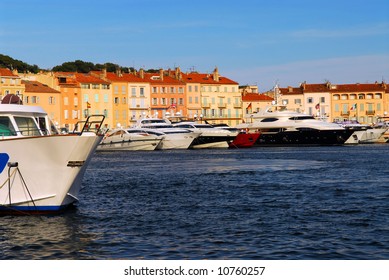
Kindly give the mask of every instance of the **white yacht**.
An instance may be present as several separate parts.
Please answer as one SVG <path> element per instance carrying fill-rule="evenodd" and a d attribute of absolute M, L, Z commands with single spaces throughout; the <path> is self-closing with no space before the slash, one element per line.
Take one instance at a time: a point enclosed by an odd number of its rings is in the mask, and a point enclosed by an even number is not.
<path fill-rule="evenodd" d="M 265 110 L 249 115 L 246 122 L 238 125 L 237 128 L 260 132 L 261 134 L 257 141 L 258 145 L 343 145 L 353 132 L 335 123 L 330 123 L 315 119 L 313 116 L 292 111 L 286 109 L 286 106 L 275 106 L 266 107 Z"/>
<path fill-rule="evenodd" d="M 79 132 L 60 134 L 48 118 L 47 114 L 41 107 L 12 104 L 0 104 L 0 213 L 20 214 L 57 212 L 78 201 L 78 197 L 84 173 L 93 154 L 103 136 L 98 132 L 104 120 L 104 116 L 92 116 L 87 119 Z"/>
<path fill-rule="evenodd" d="M 144 118 L 139 120 L 135 126 L 135 128 L 149 129 L 146 131 L 149 133 L 154 133 L 158 134 L 163 133 L 164 137 L 160 144 L 158 145 L 157 149 L 188 149 L 192 143 L 202 132 L 194 132 L 187 129 L 177 128 L 173 127 L 170 121 L 166 119 L 154 118 Z"/>
<path fill-rule="evenodd" d="M 109 131 L 106 133 L 103 139 L 97 148 L 97 151 L 118 151 L 122 150 L 135 151 L 140 150 L 147 151 L 155 150 L 163 139 L 165 135 L 158 135 L 152 134 L 140 129 L 132 128 L 128 128 L 126 129 L 122 128 L 118 128 Z"/>
<path fill-rule="evenodd" d="M 180 122 L 173 124 L 174 127 L 187 129 L 192 131 L 201 133 L 201 135 L 194 140 L 189 148 L 197 149 L 204 148 L 228 148 L 230 143 L 235 139 L 239 132 L 239 130 L 229 130 L 212 126 L 212 125 L 204 123 L 190 122 Z"/>
<path fill-rule="evenodd" d="M 346 140 L 345 144 L 364 144 L 379 143 L 380 139 L 384 134 L 387 130 L 386 126 L 373 127 L 369 125 L 363 124 L 356 121 L 345 121 L 336 123 L 347 129 L 353 131 L 352 135 Z"/>

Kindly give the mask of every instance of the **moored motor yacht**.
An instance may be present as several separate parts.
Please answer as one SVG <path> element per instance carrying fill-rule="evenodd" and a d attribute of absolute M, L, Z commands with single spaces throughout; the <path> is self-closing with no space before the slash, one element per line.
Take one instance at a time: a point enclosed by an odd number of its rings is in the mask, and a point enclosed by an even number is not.
<path fill-rule="evenodd" d="M 313 116 L 292 111 L 286 109 L 286 106 L 271 106 L 259 112 L 248 115 L 247 122 L 237 125 L 237 128 L 260 132 L 260 135 L 256 143 L 259 145 L 343 145 L 353 132 L 337 124 L 323 121 L 315 119 Z"/>
<path fill-rule="evenodd" d="M 10 104 L 0 104 L 0 213 L 22 214 L 29 213 L 44 213 L 57 212 L 78 201 L 78 196 L 85 171 L 96 148 L 103 136 L 98 132 L 104 120 L 104 116 L 89 116 L 79 131 L 61 135 L 49 119 L 47 114 L 41 107 Z"/>
<path fill-rule="evenodd" d="M 157 147 L 157 149 L 163 149 L 161 150 L 172 149 L 188 149 L 192 143 L 202 132 L 196 132 L 181 128 L 176 128 L 171 124 L 169 120 L 165 119 L 155 118 L 144 118 L 139 120 L 135 126 L 135 128 L 147 129 L 147 133 L 152 133 L 159 134 L 163 133 L 164 137 L 163 139 Z"/>
<path fill-rule="evenodd" d="M 238 130 L 232 131 L 217 127 L 211 125 L 206 123 L 188 122 L 178 122 L 173 125 L 174 127 L 187 129 L 192 131 L 201 133 L 201 135 L 194 140 L 189 148 L 197 149 L 206 148 L 228 148 L 230 143 L 235 139 L 239 132 Z"/>
<path fill-rule="evenodd" d="M 145 151 L 149 150 L 155 150 L 163 139 L 165 137 L 162 135 L 158 135 L 152 134 L 140 129 L 132 128 L 126 128 L 128 129 L 120 128 L 116 128 L 105 133 L 105 135 L 103 139 L 97 148 L 97 151 L 118 151 L 123 150 L 134 151 L 141 150 Z"/>
<path fill-rule="evenodd" d="M 387 130 L 387 126 L 373 127 L 366 124 L 362 124 L 356 121 L 350 121 L 336 122 L 336 123 L 349 130 L 353 131 L 352 135 L 346 140 L 345 144 L 366 144 L 377 143 Z"/>

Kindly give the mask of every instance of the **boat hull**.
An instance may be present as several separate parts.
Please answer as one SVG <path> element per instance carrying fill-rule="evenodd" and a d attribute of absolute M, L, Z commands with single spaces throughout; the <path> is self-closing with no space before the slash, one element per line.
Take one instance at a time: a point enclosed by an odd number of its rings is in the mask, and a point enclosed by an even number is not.
<path fill-rule="evenodd" d="M 32 212 L 41 213 L 58 212 L 77 201 L 82 182 L 83 177 L 92 156 L 102 138 L 94 133 L 86 132 L 81 135 L 70 134 L 66 135 L 57 135 L 33 137 L 23 137 L 5 140 L 0 140 L 0 152 L 6 160 L 2 162 L 4 167 L 0 174 L 0 207 L 1 213 L 13 212 L 17 213 Z"/>
<path fill-rule="evenodd" d="M 233 141 L 229 143 L 229 148 L 248 148 L 253 146 L 256 142 L 260 136 L 260 133 L 239 133 Z"/>
<path fill-rule="evenodd" d="M 159 144 L 156 149 L 159 150 L 183 149 L 188 149 L 194 140 L 199 135 L 195 133 L 188 133 L 184 134 L 180 133 L 176 134 L 174 133 L 170 133 L 172 134 L 166 134 L 163 139 Z"/>
<path fill-rule="evenodd" d="M 214 136 L 207 136 L 203 134 L 202 134 L 194 140 L 190 147 L 190 148 L 194 149 L 213 148 L 227 148 L 229 147 L 229 143 L 235 139 L 236 135 L 224 136 L 218 136 L 220 135 Z"/>
<path fill-rule="evenodd" d="M 366 144 L 377 143 L 379 142 L 381 137 L 383 136 L 387 129 L 385 128 L 370 128 L 372 129 L 360 130 L 354 131 L 354 132 L 350 137 L 345 143 L 346 144 Z"/>
<path fill-rule="evenodd" d="M 302 130 L 298 131 L 290 131 L 268 132 L 262 132 L 255 144 L 260 146 L 275 145 L 285 146 L 290 145 L 343 145 L 353 132 L 348 130 Z"/>
<path fill-rule="evenodd" d="M 97 151 L 123 151 L 121 150 L 128 151 L 150 151 L 155 150 L 157 146 L 158 146 L 162 139 L 162 138 L 150 137 L 145 136 L 137 139 L 133 138 L 109 142 L 104 142 L 104 141 L 97 147 Z"/>

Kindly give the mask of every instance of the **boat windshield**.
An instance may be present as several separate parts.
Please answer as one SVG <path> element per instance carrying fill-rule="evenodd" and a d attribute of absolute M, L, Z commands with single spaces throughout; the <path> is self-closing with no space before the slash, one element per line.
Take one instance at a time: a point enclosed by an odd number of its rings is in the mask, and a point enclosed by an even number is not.
<path fill-rule="evenodd" d="M 4 116 L 0 116 L 0 136 L 16 136 L 16 132 L 13 125 L 12 124 L 9 118 L 10 117 Z"/>
<path fill-rule="evenodd" d="M 15 116 L 14 118 L 16 123 L 18 127 L 19 132 L 24 136 L 39 136 L 41 135 L 40 130 L 32 117 L 17 117 Z"/>

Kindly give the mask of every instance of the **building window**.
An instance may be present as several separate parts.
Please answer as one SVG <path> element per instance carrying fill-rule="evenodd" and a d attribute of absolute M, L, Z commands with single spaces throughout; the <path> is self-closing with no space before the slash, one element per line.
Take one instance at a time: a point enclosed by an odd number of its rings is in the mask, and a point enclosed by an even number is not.
<path fill-rule="evenodd" d="M 294 102 L 294 104 L 301 104 L 301 99 L 295 99 Z"/>
<path fill-rule="evenodd" d="M 325 97 L 320 97 L 320 103 L 325 103 Z"/>
<path fill-rule="evenodd" d="M 312 97 L 308 97 L 307 99 L 307 103 L 311 103 L 309 104 L 313 103 L 313 98 Z"/>
<path fill-rule="evenodd" d="M 192 92 L 192 86 L 190 84 L 188 87 L 188 91 L 191 92 Z"/>
<path fill-rule="evenodd" d="M 157 98 L 153 98 L 152 101 L 153 103 L 151 104 L 156 105 L 158 104 L 158 99 Z"/>
<path fill-rule="evenodd" d="M 116 97 L 114 99 L 114 104 L 119 104 L 119 99 L 120 98 Z"/>
<path fill-rule="evenodd" d="M 142 86 L 140 89 L 140 96 L 143 97 L 144 97 L 144 89 Z"/>
<path fill-rule="evenodd" d="M 152 93 L 158 93 L 158 90 L 157 89 L 159 88 L 155 87 L 152 87 Z"/>
<path fill-rule="evenodd" d="M 133 87 L 131 89 L 131 95 L 132 97 L 136 97 L 136 89 L 137 88 Z"/>
<path fill-rule="evenodd" d="M 100 87 L 100 85 L 98 84 L 92 84 L 92 89 L 99 89 Z"/>

